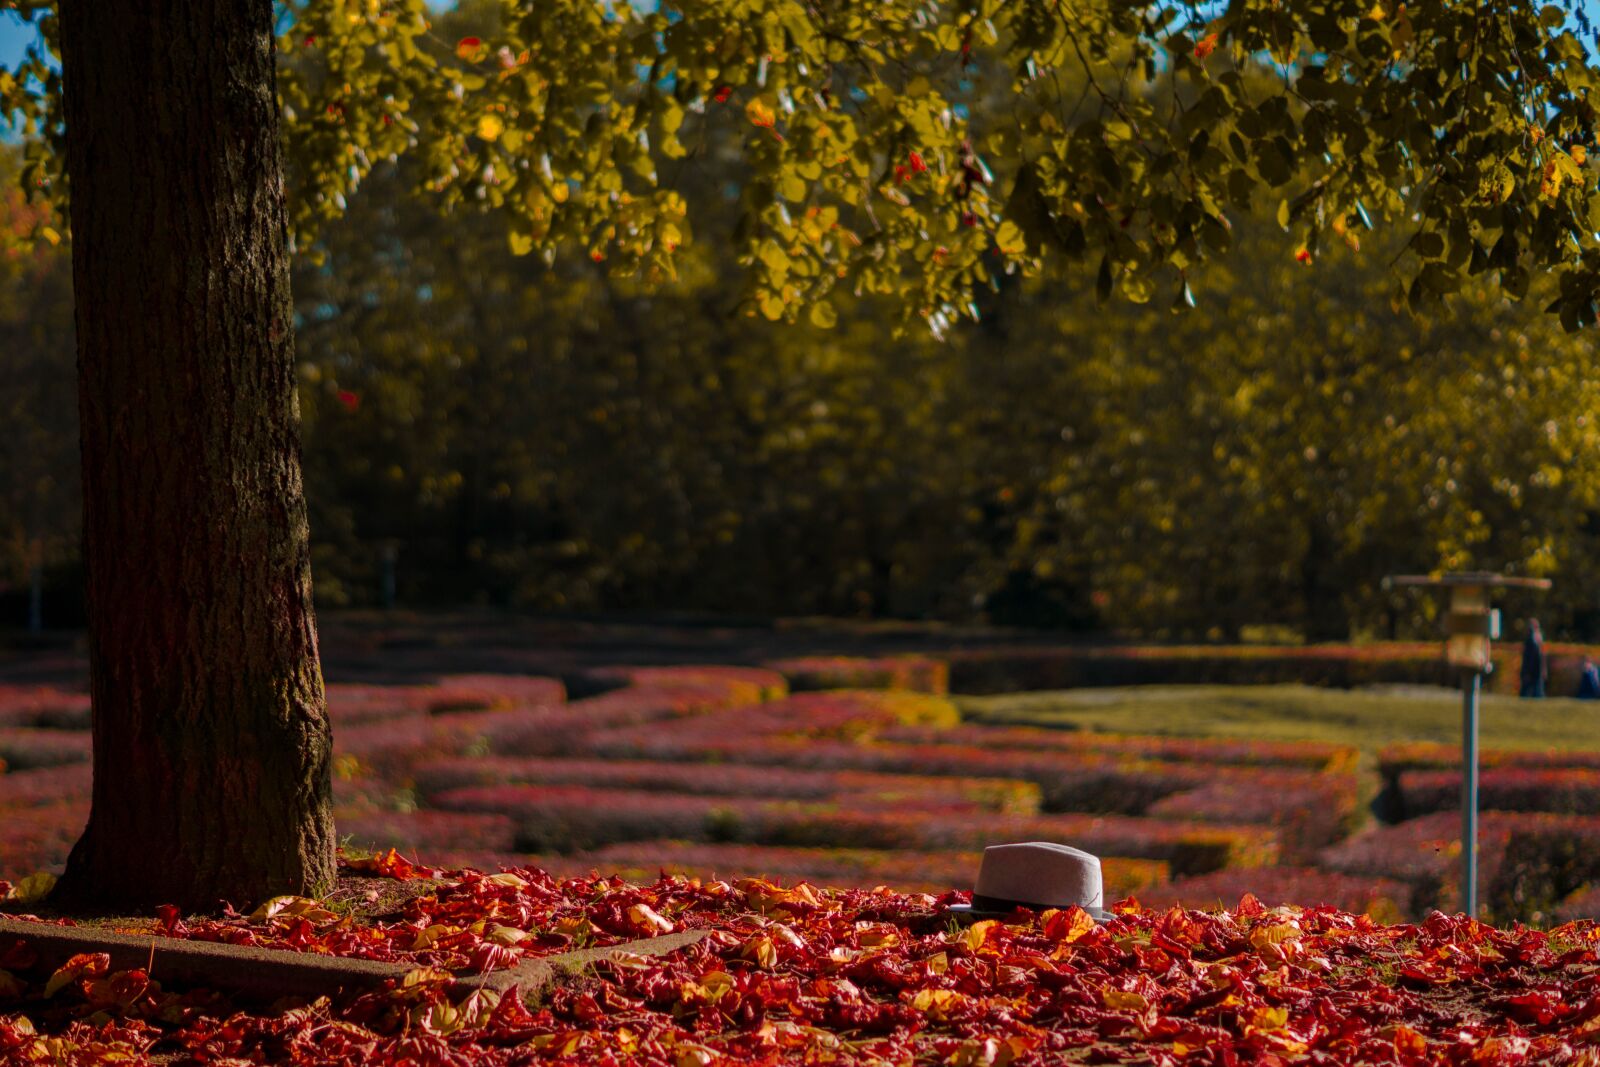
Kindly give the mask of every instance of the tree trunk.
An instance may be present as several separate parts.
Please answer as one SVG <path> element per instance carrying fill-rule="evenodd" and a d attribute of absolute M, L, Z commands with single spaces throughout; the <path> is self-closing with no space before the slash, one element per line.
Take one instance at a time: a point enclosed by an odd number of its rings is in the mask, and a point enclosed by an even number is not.
<path fill-rule="evenodd" d="M 302 489 L 282 166 L 279 145 L 271 0 L 62 0 L 60 11 L 76 307 L 94 756 L 93 811 L 58 892 L 69 901 L 214 909 L 221 900 L 246 907 L 274 894 L 315 892 L 330 887 L 334 868 L 329 772 L 330 740 L 312 610 L 306 509 Z"/>

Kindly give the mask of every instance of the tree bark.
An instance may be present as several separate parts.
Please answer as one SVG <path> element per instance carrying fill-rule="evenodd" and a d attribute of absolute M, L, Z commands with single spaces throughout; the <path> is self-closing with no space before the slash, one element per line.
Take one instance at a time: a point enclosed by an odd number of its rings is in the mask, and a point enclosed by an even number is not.
<path fill-rule="evenodd" d="M 307 522 L 302 483 L 271 0 L 61 0 L 60 13 L 76 306 L 94 758 L 93 810 L 58 891 L 63 899 L 135 907 L 168 902 L 201 910 L 328 888 L 334 871 L 329 769 L 331 744 L 312 611 Z"/>

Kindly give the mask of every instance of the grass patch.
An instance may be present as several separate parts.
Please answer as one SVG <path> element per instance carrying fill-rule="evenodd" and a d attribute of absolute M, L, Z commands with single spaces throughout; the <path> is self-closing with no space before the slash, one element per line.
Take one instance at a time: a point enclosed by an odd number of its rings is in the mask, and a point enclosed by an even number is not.
<path fill-rule="evenodd" d="M 1286 685 L 1282 686 L 1140 687 L 1071 690 L 956 699 L 966 719 L 981 723 L 1040 726 L 1106 732 L 1270 740 L 1331 742 L 1359 747 L 1369 758 L 1378 748 L 1391 743 L 1417 741 L 1461 743 L 1461 697 L 1458 691 L 1421 687 L 1346 691 Z M 1600 749 L 1600 703 L 1554 698 L 1537 701 L 1498 696 L 1484 696 L 1480 725 L 1481 749 Z"/>

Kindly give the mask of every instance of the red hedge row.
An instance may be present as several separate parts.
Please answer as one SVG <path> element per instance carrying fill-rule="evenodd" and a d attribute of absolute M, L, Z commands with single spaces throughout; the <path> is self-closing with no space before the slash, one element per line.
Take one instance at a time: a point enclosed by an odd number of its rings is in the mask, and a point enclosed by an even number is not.
<path fill-rule="evenodd" d="M 378 851 L 394 848 L 413 856 L 446 850 L 480 853 L 509 852 L 515 847 L 516 829 L 514 821 L 502 814 L 422 810 L 402 813 L 365 810 L 336 812 L 336 835 L 358 848 Z"/>
<path fill-rule="evenodd" d="M 1600 769 L 1511 766 L 1489 766 L 1481 769 L 1479 776 L 1479 809 L 1486 810 L 1592 815 L 1600 815 Z M 1395 794 L 1403 819 L 1445 810 L 1459 810 L 1461 802 L 1462 775 L 1459 769 L 1407 771 L 1397 776 Z"/>
<path fill-rule="evenodd" d="M 1038 814 L 1040 799 L 1038 786 L 1017 780 L 900 775 L 844 770 L 813 770 L 729 764 L 695 764 L 660 762 L 498 757 L 494 758 L 441 760 L 422 765 L 413 772 L 416 789 L 424 798 L 469 785 L 585 786 L 601 789 L 643 790 L 657 793 L 801 800 L 836 800 L 882 808 L 904 803 L 957 803 L 979 813 Z"/>
<path fill-rule="evenodd" d="M 904 891 L 944 892 L 952 889 L 971 890 L 981 858 L 981 851 L 894 851 L 835 848 L 805 848 L 736 844 L 709 844 L 667 840 L 656 840 L 613 845 L 575 857 L 555 859 L 556 866 L 582 873 L 592 870 L 625 873 L 637 871 L 641 879 L 653 879 L 660 871 L 704 878 L 772 877 L 785 881 L 807 881 L 813 884 L 870 887 L 882 884 Z M 1168 866 L 1161 861 L 1102 856 L 1102 871 L 1107 901 L 1143 893 L 1168 881 Z"/>
<path fill-rule="evenodd" d="M 1075 754 L 1090 756 L 1247 766 L 1284 767 L 1323 772 L 1347 773 L 1356 770 L 1360 753 L 1355 747 L 1323 742 L 1299 742 L 1120 734 L 1028 727 L 965 725 L 943 730 L 918 727 L 892 727 L 878 732 L 881 740 L 928 744 L 959 744 L 979 748 Z"/>
<path fill-rule="evenodd" d="M 92 785 L 92 767 L 87 761 L 0 774 L 0 822 L 9 817 L 6 810 L 50 804 L 74 798 L 85 799 L 89 796 Z"/>
<path fill-rule="evenodd" d="M 751 704 L 780 699 L 788 695 L 788 683 L 779 671 L 759 668 L 713 665 L 678 665 L 642 667 L 609 667 L 587 671 L 588 676 L 599 681 L 639 687 L 669 687 L 686 686 L 721 690 L 728 705 Z"/>
<path fill-rule="evenodd" d="M 0 766 L 16 771 L 89 761 L 91 757 L 90 734 L 79 730 L 58 730 L 39 727 L 19 727 L 15 728 L 0 728 Z"/>
<path fill-rule="evenodd" d="M 1562 899 L 1592 882 L 1600 881 L 1600 817 L 1489 811 L 1480 815 L 1478 841 L 1479 891 L 1491 914 L 1537 920 L 1549 919 Z M 1420 915 L 1435 907 L 1451 911 L 1459 906 L 1460 815 L 1455 812 L 1439 812 L 1363 833 L 1322 851 L 1318 865 L 1345 873 L 1385 877 L 1404 882 L 1412 887 L 1407 911 Z"/>
<path fill-rule="evenodd" d="M 87 796 L 68 800 L 58 800 L 29 807 L 0 810 L 0 878 L 15 881 L 40 870 L 49 869 L 59 871 L 65 863 L 67 856 L 86 824 L 88 816 Z"/>
<path fill-rule="evenodd" d="M 503 813 L 518 821 L 518 849 L 531 852 L 573 852 L 619 842 L 663 838 L 703 841 L 729 841 L 797 846 L 936 851 L 979 848 L 1002 841 L 1051 840 L 1066 842 L 1098 854 L 1164 860 L 1176 874 L 1198 873 L 1231 866 L 1258 866 L 1274 862 L 1279 854 L 1274 833 L 1262 827 L 1221 825 L 1205 827 L 1136 817 L 1075 815 L 1020 816 L 988 815 L 980 819 L 954 805 L 905 803 L 893 811 L 871 811 L 845 804 L 760 802 L 743 798 L 713 798 L 579 787 L 487 786 L 446 791 L 433 800 L 443 810 Z"/>
<path fill-rule="evenodd" d="M 1353 774 L 1319 774 L 1297 770 L 1218 766 L 1190 762 L 1126 761 L 1095 755 L 980 748 L 962 745 L 869 743 L 744 737 L 735 724 L 711 717 L 651 730 L 621 730 L 596 733 L 591 749 L 611 759 L 714 761 L 714 765 L 752 765 L 978 778 L 1018 778 L 1038 784 L 1048 811 L 1135 815 L 1152 814 L 1229 823 L 1261 822 L 1280 829 L 1287 856 L 1300 860 L 1349 832 L 1362 819 L 1358 780 Z M 1205 789 L 1185 802 L 1183 795 Z"/>
<path fill-rule="evenodd" d="M 1150 685 L 1215 685 L 1297 684 L 1350 688 L 1375 684 L 1454 684 L 1454 676 L 1443 660 L 1442 642 L 1408 644 L 1280 646 L 1106 646 L 997 648 L 955 651 L 949 654 L 951 689 L 957 693 L 992 694 L 1091 687 Z"/>
<path fill-rule="evenodd" d="M 912 691 L 941 695 L 949 693 L 949 665 L 942 660 L 927 656 L 902 655 L 877 658 L 830 656 L 799 657 L 770 662 L 767 666 L 783 675 L 793 691 L 844 689 L 882 689 Z"/>
<path fill-rule="evenodd" d="M 89 697 L 86 693 L 66 691 L 53 687 L 0 684 L 0 728 L 15 727 L 45 727 L 63 729 L 87 729 L 90 721 Z"/>

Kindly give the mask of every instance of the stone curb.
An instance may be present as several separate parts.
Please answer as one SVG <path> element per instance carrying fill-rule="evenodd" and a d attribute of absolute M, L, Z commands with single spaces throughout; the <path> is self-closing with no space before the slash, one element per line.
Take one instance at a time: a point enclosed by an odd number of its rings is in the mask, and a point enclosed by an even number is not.
<path fill-rule="evenodd" d="M 148 967 L 152 978 L 166 985 L 193 985 L 266 998 L 294 995 L 309 998 L 380 987 L 387 981 L 398 981 L 418 965 L 343 958 L 319 954 L 152 936 L 127 935 L 0 917 L 0 939 L 14 938 L 27 942 L 38 954 L 40 965 L 53 970 L 80 953 L 108 953 L 112 972 Z M 600 948 L 582 950 L 526 960 L 514 967 L 485 974 L 454 972 L 456 991 L 465 992 L 483 988 L 503 992 L 515 984 L 525 1000 L 537 1000 L 572 973 L 618 953 L 647 956 L 665 955 L 703 940 L 708 931 L 684 931 Z"/>

